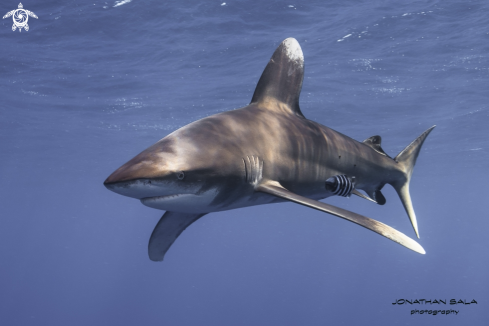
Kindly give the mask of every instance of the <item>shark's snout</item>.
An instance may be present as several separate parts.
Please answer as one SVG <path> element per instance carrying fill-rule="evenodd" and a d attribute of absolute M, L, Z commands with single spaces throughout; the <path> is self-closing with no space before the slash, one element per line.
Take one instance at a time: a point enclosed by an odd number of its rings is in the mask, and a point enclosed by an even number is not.
<path fill-rule="evenodd" d="M 127 190 L 130 188 L 131 184 L 138 183 L 138 178 L 132 173 L 130 168 L 125 165 L 114 171 L 104 182 L 104 186 L 108 189 L 119 194 L 134 197 L 133 195 L 128 194 Z"/>
<path fill-rule="evenodd" d="M 160 196 L 167 192 L 165 188 L 162 183 L 158 182 L 148 179 L 138 179 L 136 180 L 123 181 L 115 182 L 107 182 L 107 179 L 104 183 L 104 186 L 108 189 L 118 194 L 138 199 L 149 197 Z"/>
<path fill-rule="evenodd" d="M 137 176 L 133 173 L 131 173 L 132 168 L 131 168 L 125 165 L 128 165 L 126 164 L 121 167 L 115 171 L 104 181 L 104 185 L 108 188 L 110 189 L 110 187 L 115 185 L 116 184 L 123 182 L 137 179 Z"/>
<path fill-rule="evenodd" d="M 134 157 L 115 171 L 104 181 L 104 185 L 109 189 L 113 190 L 115 184 L 143 179 L 147 179 L 152 180 L 165 178 L 174 173 L 179 169 L 174 162 L 179 160 L 173 148 L 174 146 L 174 141 L 172 137 L 165 137 L 165 138 L 156 143 Z"/>
<path fill-rule="evenodd" d="M 112 173 L 104 182 L 103 184 L 109 189 L 111 190 L 116 183 L 120 182 L 120 178 L 117 174 L 116 172 Z"/>
<path fill-rule="evenodd" d="M 138 157 L 133 158 L 133 159 L 122 166 L 115 171 L 104 181 L 104 185 L 108 185 L 115 184 L 123 182 L 132 181 L 140 179 L 149 179 L 154 178 L 161 177 L 165 175 L 165 171 L 162 171 L 161 166 L 162 165 L 157 162 L 150 160 L 145 160 L 137 159 Z"/>
<path fill-rule="evenodd" d="M 119 194 L 139 199 L 147 197 L 158 196 L 162 196 L 162 185 L 161 181 L 166 177 L 168 173 L 164 168 L 165 164 L 154 159 L 154 157 L 143 152 L 123 165 L 111 174 L 104 182 L 104 186 L 108 189 Z"/>

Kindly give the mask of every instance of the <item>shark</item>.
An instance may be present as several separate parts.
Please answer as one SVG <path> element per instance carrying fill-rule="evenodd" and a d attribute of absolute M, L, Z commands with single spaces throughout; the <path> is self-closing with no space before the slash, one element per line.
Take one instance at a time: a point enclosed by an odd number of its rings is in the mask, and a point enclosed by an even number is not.
<path fill-rule="evenodd" d="M 292 202 L 339 217 L 362 226 L 418 253 L 425 255 L 425 251 L 419 243 L 386 224 L 353 212 L 319 201 L 330 196 L 341 196 L 348 197 L 353 194 L 381 205 L 387 202 L 381 191 L 387 183 L 396 190 L 418 238 L 418 226 L 410 195 L 409 186 L 415 164 L 422 145 L 434 126 L 425 131 L 394 158 L 386 154 L 381 146 L 381 137 L 377 135 L 360 142 L 325 126 L 305 118 L 298 104 L 304 75 L 304 58 L 302 50 L 296 39 L 287 37 L 276 49 L 261 75 L 249 105 L 241 108 L 212 115 L 191 123 L 173 132 L 146 149 L 113 172 L 104 182 L 105 187 L 118 194 L 138 199 L 143 205 L 165 211 L 152 233 L 148 245 L 149 258 L 154 261 L 162 261 L 167 251 L 182 232 L 201 217 L 209 213 L 257 205 L 285 202 Z"/>

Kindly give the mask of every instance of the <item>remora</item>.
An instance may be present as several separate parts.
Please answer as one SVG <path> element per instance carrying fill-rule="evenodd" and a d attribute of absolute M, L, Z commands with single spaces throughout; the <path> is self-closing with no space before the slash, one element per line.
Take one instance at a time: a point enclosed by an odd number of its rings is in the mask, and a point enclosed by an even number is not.
<path fill-rule="evenodd" d="M 257 205 L 290 201 L 334 215 L 356 223 L 423 255 L 425 250 L 415 241 L 398 231 L 380 222 L 346 210 L 317 201 L 336 194 L 348 196 L 352 193 L 382 205 L 386 200 L 380 191 L 385 184 L 391 184 L 399 195 L 418 237 L 418 229 L 409 191 L 409 185 L 413 169 L 422 144 L 434 126 L 423 133 L 393 159 L 382 150 L 380 136 L 373 136 L 360 143 L 338 132 L 305 118 L 299 107 L 299 99 L 304 73 L 304 60 L 301 48 L 296 39 L 288 38 L 279 45 L 266 67 L 258 83 L 250 104 L 245 107 L 203 118 L 179 129 L 145 150 L 118 169 L 105 180 L 104 185 L 109 189 L 119 194 L 139 199 L 144 205 L 166 211 L 156 226 L 150 238 L 148 251 L 151 260 L 161 261 L 173 242 L 188 226 L 207 213 Z M 368 196 L 362 194 L 357 189 L 363 190 Z"/>

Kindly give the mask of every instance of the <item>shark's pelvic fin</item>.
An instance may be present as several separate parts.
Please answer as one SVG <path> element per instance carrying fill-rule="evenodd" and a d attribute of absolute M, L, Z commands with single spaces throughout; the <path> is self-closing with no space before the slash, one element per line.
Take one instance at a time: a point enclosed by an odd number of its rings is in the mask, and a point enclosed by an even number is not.
<path fill-rule="evenodd" d="M 201 214 L 183 213 L 167 211 L 162 217 L 156 226 L 150 238 L 148 248 L 149 258 L 153 261 L 162 261 L 166 252 L 181 233 L 194 222 L 206 213 Z"/>
<path fill-rule="evenodd" d="M 384 205 L 386 202 L 386 200 L 384 196 L 381 192 L 381 187 L 380 189 L 370 190 L 369 189 L 365 190 L 369 197 L 373 199 L 376 203 L 380 205 Z"/>
<path fill-rule="evenodd" d="M 302 113 L 299 106 L 299 98 L 302 86 L 304 71 L 304 57 L 299 43 L 293 38 L 286 38 L 279 46 L 274 53 L 262 74 L 254 93 L 251 102 L 256 104 L 265 103 L 269 101 L 277 101 L 284 104 L 294 114 L 303 117 Z"/>
<path fill-rule="evenodd" d="M 426 138 L 435 127 L 434 125 L 418 137 L 394 158 L 395 161 L 399 163 L 401 169 L 404 173 L 404 178 L 391 184 L 397 192 L 406 211 L 410 219 L 411 223 L 418 238 L 419 238 L 419 234 L 416 217 L 411 200 L 409 189 L 409 185 L 415 164 L 421 148 Z"/>
<path fill-rule="evenodd" d="M 265 181 L 256 186 L 256 191 L 262 192 L 288 200 L 293 202 L 319 210 L 342 218 L 362 226 L 398 243 L 412 250 L 421 254 L 425 254 L 425 250 L 417 242 L 398 231 L 380 222 L 352 212 L 321 202 L 298 195 L 289 191 L 275 181 Z"/>

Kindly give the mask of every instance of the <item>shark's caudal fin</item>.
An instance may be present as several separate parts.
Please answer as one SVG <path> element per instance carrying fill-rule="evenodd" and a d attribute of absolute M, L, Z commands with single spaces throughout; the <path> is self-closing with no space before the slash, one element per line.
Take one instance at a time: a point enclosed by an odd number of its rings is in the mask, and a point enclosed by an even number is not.
<path fill-rule="evenodd" d="M 251 103 L 264 103 L 270 101 L 277 101 L 284 104 L 294 114 L 303 117 L 302 113 L 299 106 L 299 98 L 302 86 L 304 71 L 304 57 L 299 43 L 293 38 L 286 38 L 279 46 L 274 53 L 262 74 L 254 93 Z"/>
<path fill-rule="evenodd" d="M 392 184 L 392 185 L 397 192 L 406 211 L 410 219 L 411 223 L 418 238 L 419 238 L 419 235 L 416 217 L 411 200 L 409 189 L 409 185 L 415 164 L 421 148 L 426 138 L 435 127 L 434 125 L 418 137 L 394 158 L 395 161 L 399 163 L 401 169 L 404 173 L 404 178 Z"/>

